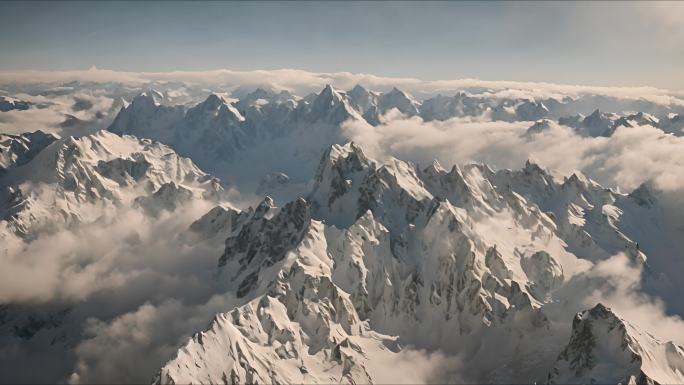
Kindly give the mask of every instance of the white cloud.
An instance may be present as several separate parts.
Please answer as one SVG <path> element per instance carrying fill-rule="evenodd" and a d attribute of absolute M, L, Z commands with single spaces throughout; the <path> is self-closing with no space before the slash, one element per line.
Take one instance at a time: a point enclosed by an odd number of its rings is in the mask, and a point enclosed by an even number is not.
<path fill-rule="evenodd" d="M 5 380 L 23 382 L 30 378 L 34 381 L 54 382 L 59 378 L 73 382 L 92 383 L 97 382 L 134 383 L 147 382 L 154 373 L 192 333 L 204 329 L 216 313 L 230 310 L 237 302 L 225 287 L 225 282 L 215 279 L 216 266 L 223 247 L 221 238 L 213 242 L 187 243 L 182 236 L 192 222 L 211 208 L 208 203 L 194 202 L 154 220 L 133 209 L 121 209 L 114 218 L 107 218 L 70 230 L 65 229 L 50 235 L 46 234 L 31 243 L 23 243 L 4 228 L 0 258 L 0 301 L 8 310 L 10 317 L 2 321 L 13 326 L 14 317 L 34 317 L 37 324 L 47 318 L 58 320 L 54 330 L 49 325 L 41 325 L 31 339 L 24 341 L 6 334 L 0 335 L 0 372 L 13 371 Z M 24 366 L 45 363 L 45 373 L 37 376 Z M 50 340 L 66 352 L 61 359 L 55 358 Z M 67 309 L 63 324 L 59 315 L 63 309 Z M 22 327 L 27 323 L 19 318 L 17 326 Z"/>
<path fill-rule="evenodd" d="M 395 86 L 403 89 L 408 92 L 433 94 L 440 92 L 448 93 L 465 88 L 482 87 L 507 92 L 508 89 L 515 89 L 522 96 L 542 98 L 561 95 L 576 96 L 583 94 L 603 95 L 635 100 L 642 99 L 665 105 L 673 104 L 683 106 L 684 102 L 680 93 L 653 87 L 613 87 L 570 85 L 536 82 L 496 81 L 473 79 L 434 80 L 429 81 L 412 78 L 397 78 L 350 72 L 320 73 L 292 69 L 241 71 L 223 69 L 204 71 L 138 72 L 122 72 L 92 68 L 84 71 L 40 71 L 30 70 L 0 71 L 0 85 L 32 84 L 45 83 L 57 84 L 74 81 L 105 83 L 106 82 L 117 82 L 130 86 L 139 87 L 151 82 L 185 82 L 192 85 L 202 85 L 212 88 L 219 86 L 246 87 L 267 84 L 275 88 L 287 89 L 303 95 L 312 92 L 317 92 L 327 84 L 344 89 L 350 89 L 356 84 L 362 84 L 372 89 L 386 90 Z"/>
<path fill-rule="evenodd" d="M 684 150 L 684 138 L 665 134 L 661 130 L 648 126 L 628 128 L 622 126 L 609 138 L 603 137 L 593 138 L 576 135 L 570 128 L 553 124 L 550 130 L 531 136 L 524 135 L 530 122 L 495 122 L 461 119 L 426 122 L 418 117 L 390 120 L 374 128 L 364 122 L 349 122 L 344 127 L 348 138 L 358 143 L 372 156 L 382 159 L 392 156 L 426 165 L 436 158 L 445 165 L 481 162 L 497 168 L 520 169 L 528 159 L 534 160 L 564 176 L 580 170 L 603 185 L 629 191 L 645 181 L 652 180 L 662 189 L 667 191 L 684 190 Z"/>
<path fill-rule="evenodd" d="M 198 202 L 158 219 L 152 219 L 133 209 L 117 211 L 115 220 L 101 220 L 88 226 L 82 226 L 72 230 L 62 230 L 50 235 L 46 234 L 31 243 L 25 243 L 5 230 L 3 250 L 0 254 L 0 264 L 5 267 L 0 271 L 0 303 L 27 302 L 39 303 L 57 300 L 62 301 L 84 301 L 96 293 L 128 286 L 156 284 L 160 290 L 179 290 L 185 279 L 188 291 L 197 286 L 198 274 L 205 274 L 216 265 L 219 249 L 192 248 L 173 238 L 169 239 L 167 234 L 179 234 L 187 229 L 190 223 L 209 210 L 208 203 Z"/>
<path fill-rule="evenodd" d="M 87 90 L 81 90 L 75 89 L 60 95 L 33 95 L 25 93 L 19 93 L 12 95 L 18 99 L 33 103 L 36 107 L 25 110 L 13 110 L 0 113 L 0 133 L 17 134 L 39 130 L 62 135 L 80 135 L 87 134 L 107 126 L 117 111 L 112 110 L 113 101 L 112 97 L 102 90 L 95 89 Z M 75 104 L 80 101 L 89 108 L 80 108 Z M 64 123 L 72 117 L 77 118 L 69 124 Z"/>
<path fill-rule="evenodd" d="M 392 353 L 385 351 L 372 357 L 368 363 L 368 369 L 375 383 L 382 384 L 434 384 L 457 383 L 467 383 L 462 376 L 463 364 L 460 357 L 446 355 L 440 351 L 427 351 L 407 347 L 396 353 Z"/>
<path fill-rule="evenodd" d="M 192 305 L 188 305 L 174 299 L 169 299 L 156 306 L 149 303 L 145 303 L 133 311 L 121 315 L 108 322 L 93 318 L 87 320 L 84 330 L 85 338 L 75 349 L 77 359 L 74 371 L 69 377 L 72 383 L 91 383 L 100 382 L 106 378 L 107 382 L 126 383 L 137 383 L 155 373 L 194 332 L 205 329 L 215 314 L 226 311 L 234 306 L 235 299 L 229 295 L 214 295 L 205 302 Z"/>

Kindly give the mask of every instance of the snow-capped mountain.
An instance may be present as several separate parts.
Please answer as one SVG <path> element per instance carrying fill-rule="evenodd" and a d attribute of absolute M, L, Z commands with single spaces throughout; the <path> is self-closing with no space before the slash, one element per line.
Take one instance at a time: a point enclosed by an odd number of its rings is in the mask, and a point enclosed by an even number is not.
<path fill-rule="evenodd" d="M 139 205 L 155 213 L 161 210 L 171 210 L 179 200 L 198 199 L 218 199 L 223 189 L 220 182 L 198 169 L 190 159 L 180 157 L 165 145 L 129 136 L 121 137 L 105 131 L 79 138 L 70 137 L 59 139 L 40 133 L 14 138 L 18 141 L 45 147 L 36 154 L 31 152 L 32 148 L 24 152 L 20 162 L 15 161 L 1 180 L 3 186 L 0 213 L 8 228 L 22 237 L 32 239 L 42 232 L 93 221 L 119 207 Z"/>
<path fill-rule="evenodd" d="M 341 91 L 329 85 L 317 94 L 299 98 L 286 91 L 275 92 L 259 89 L 243 95 L 237 102 L 212 93 L 202 102 L 193 107 L 165 105 L 160 102 L 162 96 L 159 92 L 147 91 L 135 97 L 131 103 L 120 111 L 108 130 L 120 135 L 129 134 L 160 141 L 168 145 L 181 155 L 192 158 L 201 168 L 230 182 L 246 186 L 253 191 L 259 189 L 259 184 L 254 182 L 254 174 L 243 175 L 245 168 L 241 163 L 250 159 L 250 168 L 258 161 L 262 166 L 253 171 L 257 181 L 278 172 L 292 181 L 291 186 L 303 186 L 314 171 L 321 151 L 330 143 L 343 144 L 348 140 L 341 127 L 344 123 L 364 121 L 374 126 L 380 125 L 384 115 L 393 111 L 404 117 L 420 116 L 423 120 L 447 120 L 454 117 L 479 116 L 492 109 L 490 101 L 460 93 L 452 97 L 437 96 L 420 102 L 397 88 L 385 93 L 372 92 L 358 85 L 348 92 Z M 532 111 L 536 108 L 547 112 L 544 103 L 525 101 L 517 107 L 529 119 L 547 114 Z M 292 198 L 295 192 L 304 193 L 300 187 L 288 189 L 287 197 Z M 512 119 L 516 117 L 515 107 L 511 107 Z"/>
<path fill-rule="evenodd" d="M 560 354 L 556 364 L 549 374 L 548 380 L 549 384 L 578 383 L 586 384 L 599 383 L 646 384 L 652 383 L 671 384 L 684 382 L 684 348 L 669 342 L 660 342 L 651 335 L 640 330 L 601 304 L 597 304 L 594 308 L 578 313 L 573 321 L 571 338 L 568 344 Z"/>
<path fill-rule="evenodd" d="M 628 127 L 643 126 L 647 126 L 658 127 L 660 124 L 660 120 L 652 115 L 641 112 L 636 113 L 627 115 L 621 117 L 615 121 L 614 125 L 616 128 L 622 126 Z"/>
<path fill-rule="evenodd" d="M 285 90 L 278 92 L 259 88 L 236 99 L 227 99 L 217 94 L 211 94 L 196 106 L 170 105 L 167 97 L 158 91 L 150 90 L 136 96 L 130 104 L 123 107 L 107 130 L 121 135 L 128 134 L 159 141 L 168 145 L 181 155 L 191 157 L 202 169 L 228 180 L 239 174 L 234 161 L 269 152 L 278 153 L 278 164 L 285 165 L 296 162 L 297 166 L 279 168 L 275 163 L 258 172 L 260 179 L 272 172 L 279 172 L 300 181 L 309 176 L 316 163 L 315 159 L 325 146 L 331 143 L 342 144 L 348 139 L 342 136 L 341 124 L 351 121 L 364 121 L 373 126 L 379 125 L 386 114 L 394 110 L 404 118 L 418 116 L 425 121 L 442 121 L 454 118 L 487 116 L 493 120 L 510 121 L 537 121 L 550 118 L 568 109 L 572 100 L 497 99 L 460 93 L 450 96 L 439 95 L 419 101 L 397 87 L 385 93 L 373 92 L 359 85 L 346 92 L 328 85 L 318 93 L 301 98 Z M 677 125 L 676 117 L 662 120 L 643 112 L 621 115 L 597 110 L 588 116 L 579 115 L 559 117 L 559 124 L 572 127 L 581 135 L 594 137 L 611 135 L 619 126 L 655 125 L 675 133 Z M 293 146 L 300 147 L 297 154 L 280 149 Z"/>
<path fill-rule="evenodd" d="M 388 92 L 384 93 L 378 93 L 370 91 L 357 84 L 353 89 L 347 92 L 345 96 L 348 98 L 351 104 L 363 117 L 366 121 L 372 125 L 380 124 L 381 117 L 394 109 L 404 116 L 409 117 L 418 115 L 421 104 L 411 96 L 395 87 Z"/>
<path fill-rule="evenodd" d="M 370 114 L 372 114 L 378 105 L 378 101 L 379 93 L 374 92 L 368 90 L 362 86 L 357 84 L 351 90 L 347 92 L 347 96 L 348 96 L 353 107 L 358 111 L 365 116 L 367 112 L 371 111 Z"/>
<path fill-rule="evenodd" d="M 604 136 L 609 136 L 614 132 L 617 127 L 616 122 L 619 118 L 616 114 L 601 112 L 598 108 L 589 115 L 585 117 L 580 114 L 574 116 L 561 118 L 559 120 L 559 124 L 568 126 L 576 129 L 579 134 L 593 137 Z"/>
<path fill-rule="evenodd" d="M 666 119 L 662 120 L 650 114 L 642 112 L 627 114 L 621 116 L 614 113 L 605 113 L 597 109 L 586 117 L 581 114 L 559 118 L 558 123 L 567 126 L 574 128 L 579 134 L 592 137 L 609 137 L 620 127 L 628 127 L 647 126 L 663 128 L 666 131 L 676 131 L 676 123 L 669 123 L 673 121 Z"/>
<path fill-rule="evenodd" d="M 160 141 L 167 143 L 171 141 L 177 134 L 174 129 L 175 124 L 181 120 L 184 115 L 184 108 L 180 106 L 167 106 L 160 103 L 160 93 L 153 91 L 146 91 L 135 97 L 128 106 L 122 108 L 108 129 L 110 131 L 120 135 L 128 134 Z"/>
<path fill-rule="evenodd" d="M 301 121 L 314 124 L 317 123 L 334 126 L 338 126 L 342 123 L 352 118 L 361 119 L 360 115 L 352 106 L 345 93 L 337 90 L 328 84 L 311 102 L 304 100 L 298 104 L 295 114 L 296 121 Z"/>
<path fill-rule="evenodd" d="M 549 113 L 549 109 L 545 106 L 543 102 L 526 101 L 516 107 L 515 111 L 517 120 L 524 121 L 535 121 L 546 117 Z"/>
<path fill-rule="evenodd" d="M 375 363 L 393 359 L 407 347 L 467 354 L 468 380 L 478 382 L 585 381 L 606 382 L 648 378 L 656 381 L 681 379 L 682 348 L 671 343 L 661 344 L 637 328 L 622 321 L 600 305 L 577 316 L 568 345 L 564 349 L 560 341 L 569 333 L 556 330 L 559 320 L 546 315 L 546 306 L 555 303 L 558 291 L 597 263 L 619 252 L 628 253 L 635 264 L 645 264 L 646 256 L 620 231 L 616 204 L 645 204 L 641 191 L 627 196 L 605 189 L 578 173 L 560 182 L 535 164 L 528 163 L 522 171 L 495 171 L 477 164 L 445 170 L 437 163 L 423 169 L 396 159 L 384 163 L 368 158 L 360 147 L 351 143 L 331 146 L 321 159 L 310 195 L 277 208 L 269 197 L 236 221 L 227 219 L 225 248 L 217 263 L 221 276 L 240 300 L 240 305 L 217 316 L 207 330 L 195 334 L 157 374 L 156 383 L 252 383 L 373 382 L 378 373 Z M 214 209 L 207 217 L 225 216 L 224 210 Z M 618 340 L 604 334 L 617 327 Z M 630 360 L 623 366 L 609 366 L 623 362 L 626 354 Z"/>
<path fill-rule="evenodd" d="M 377 105 L 378 113 L 383 114 L 387 113 L 390 109 L 396 109 L 401 113 L 409 117 L 418 115 L 419 103 L 411 96 L 395 87 L 390 92 L 379 94 Z"/>
<path fill-rule="evenodd" d="M 444 120 L 452 117 L 481 114 L 484 107 L 470 99 L 464 93 L 444 101 L 438 98 L 426 101 L 426 107 L 404 92 L 396 88 L 386 93 L 371 92 L 358 85 L 348 92 L 338 90 L 329 85 L 318 93 L 299 99 L 285 90 L 278 93 L 259 89 L 247 94 L 235 102 L 229 102 L 220 96 L 212 94 L 206 100 L 187 110 L 182 106 L 170 106 L 161 104 L 161 95 L 154 91 L 148 91 L 134 98 L 131 104 L 122 109 L 108 130 L 118 134 L 129 134 L 160 141 L 169 145 L 182 155 L 191 157 L 201 166 L 211 172 L 217 172 L 216 164 L 234 158 L 237 153 L 283 138 L 290 139 L 305 132 L 310 135 L 314 132 L 327 136 L 321 143 L 341 142 L 339 128 L 342 123 L 351 120 L 364 120 L 373 125 L 379 124 L 382 116 L 394 109 L 408 117 L 420 115 L 427 120 Z"/>
<path fill-rule="evenodd" d="M 338 140 L 340 124 L 350 119 L 362 119 L 343 93 L 328 86 L 310 101 L 302 100 L 297 102 L 289 93 L 272 94 L 260 89 L 251 93 L 235 104 L 228 102 L 220 96 L 212 94 L 205 101 L 185 111 L 182 106 L 171 107 L 158 104 L 151 95 L 143 94 L 135 98 L 129 106 L 123 109 L 108 129 L 116 134 L 130 134 L 159 141 L 169 145 L 181 155 L 190 157 L 206 170 L 216 172 L 242 152 L 267 145 L 283 140 L 292 141 L 304 133 L 323 136 L 316 142 L 325 143 Z"/>
<path fill-rule="evenodd" d="M 661 126 L 664 130 L 678 136 L 684 136 L 684 115 L 680 114 L 667 114 L 669 115 L 660 120 Z"/>
<path fill-rule="evenodd" d="M 253 130 L 263 130 L 265 125 L 282 125 L 286 123 L 292 110 L 296 108 L 299 98 L 284 90 L 279 93 L 271 92 L 260 88 L 240 98 L 234 105 L 244 119 L 246 124 Z"/>
<path fill-rule="evenodd" d="M 27 110 L 31 107 L 31 103 L 25 101 L 10 97 L 6 96 L 0 96 L 0 112 L 5 112 L 13 110 Z"/>
<path fill-rule="evenodd" d="M 462 92 L 452 96 L 448 96 L 438 95 L 432 98 L 425 100 L 420 106 L 420 115 L 425 121 L 436 120 L 447 120 L 455 117 L 476 116 L 480 116 L 486 111 L 488 107 L 481 98 L 472 97 Z"/>
<path fill-rule="evenodd" d="M 4 175 L 9 169 L 20 166 L 27 163 L 46 147 L 58 138 L 53 135 L 39 131 L 17 135 L 12 135 L 0 134 L 0 176 Z"/>
<path fill-rule="evenodd" d="M 550 130 L 552 122 L 548 119 L 542 119 L 538 120 L 528 128 L 525 134 L 529 137 L 530 136 L 544 132 Z"/>
<path fill-rule="evenodd" d="M 58 100 L 69 112 L 60 135 L 41 132 L 0 135 L 0 262 L 57 271 L 55 283 L 76 275 L 76 291 L 99 279 L 116 281 L 82 295 L 25 297 L 1 290 L 8 303 L 0 303 L 1 370 L 34 360 L 49 373 L 37 378 L 49 381 L 143 381 L 153 376 L 156 383 L 382 383 L 394 382 L 525 383 L 682 383 L 684 355 L 680 340 L 644 321 L 610 293 L 625 297 L 623 285 L 636 295 L 636 304 L 650 303 L 668 319 L 684 312 L 683 304 L 649 297 L 675 293 L 683 288 L 681 252 L 684 236 L 678 214 L 656 180 L 648 180 L 629 193 L 602 185 L 576 170 L 563 178 L 530 159 L 518 170 L 474 162 L 445 168 L 437 161 L 420 166 L 388 155 L 402 153 L 402 143 L 387 145 L 392 153 L 349 141 L 351 130 L 360 130 L 359 138 L 392 134 L 393 122 L 417 124 L 448 136 L 452 124 L 492 124 L 496 145 L 509 137 L 524 150 L 561 132 L 597 146 L 611 141 L 615 130 L 651 130 L 665 143 L 681 133 L 681 114 L 662 115 L 644 101 L 620 103 L 645 109 L 603 109 L 613 101 L 583 96 L 528 96 L 515 90 L 500 92 L 486 88 L 414 95 L 392 87 L 381 93 L 357 85 L 347 92 L 330 85 L 304 98 L 282 88 L 265 86 L 254 91 L 225 85 L 208 88 L 159 82 L 140 90 L 109 87 L 116 98 L 102 103 L 96 121 L 113 123 L 98 132 L 70 136 L 67 129 L 93 123 L 82 112 L 93 108 L 96 99 Z M 93 244 L 72 253 L 62 233 L 84 234 L 116 224 L 121 227 L 103 253 Z M 138 370 L 134 376 L 117 376 L 122 364 L 99 361 L 104 345 Z M 414 372 L 414 362 L 428 361 L 429 372 L 410 377 L 391 377 L 387 362 Z M 85 85 L 67 82 L 48 91 L 60 97 Z M 137 269 L 119 269 L 119 254 Z M 64 351 L 58 362 L 44 356 Z M 60 249 L 58 262 L 52 263 L 52 249 Z M 30 373 L 0 379 L 31 379 Z M 7 114 L 25 115 L 38 109 Z M 132 212 L 138 221 L 126 223 Z"/>

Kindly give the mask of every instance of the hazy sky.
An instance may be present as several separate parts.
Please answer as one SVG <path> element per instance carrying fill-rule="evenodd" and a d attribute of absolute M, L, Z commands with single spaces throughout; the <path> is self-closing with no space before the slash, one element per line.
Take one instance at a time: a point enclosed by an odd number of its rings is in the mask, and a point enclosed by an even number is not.
<path fill-rule="evenodd" d="M 198 70 L 224 68 L 239 70 L 293 68 L 322 72 L 348 71 L 429 79 L 479 78 L 489 80 L 541 81 L 604 85 L 651 85 L 673 89 L 684 89 L 684 2 L 654 3 L 624 2 L 521 2 L 437 2 L 433 3 L 387 2 L 260 2 L 252 3 L 224 2 L 0 2 L 0 69 L 84 69 L 94 65 L 100 68 L 131 71 Z"/>

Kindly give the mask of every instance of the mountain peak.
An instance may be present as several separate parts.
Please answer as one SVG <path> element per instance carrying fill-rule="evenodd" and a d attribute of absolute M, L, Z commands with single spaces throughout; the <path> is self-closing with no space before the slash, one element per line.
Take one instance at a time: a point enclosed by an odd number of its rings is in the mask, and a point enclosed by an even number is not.
<path fill-rule="evenodd" d="M 651 207 L 655 205 L 657 201 L 657 194 L 652 181 L 648 181 L 638 185 L 640 186 L 633 191 L 628 195 L 632 198 L 641 206 Z"/>
<path fill-rule="evenodd" d="M 360 120 L 361 118 L 358 114 L 349 104 L 345 94 L 335 89 L 329 83 L 314 99 L 310 106 L 308 119 L 313 122 L 320 122 L 337 125 L 350 118 L 355 117 Z"/>
<path fill-rule="evenodd" d="M 379 95 L 378 100 L 378 109 L 380 114 L 384 114 L 394 108 L 403 114 L 409 116 L 413 116 L 418 115 L 419 111 L 418 108 L 418 104 L 411 96 L 395 87 L 393 87 L 391 91 Z"/>
<path fill-rule="evenodd" d="M 248 94 L 247 97 L 249 99 L 266 99 L 274 95 L 273 91 L 266 90 L 263 88 L 259 87 L 253 91 Z"/>
<path fill-rule="evenodd" d="M 591 114 L 587 116 L 587 118 L 592 117 L 597 118 L 595 117 L 600 117 L 602 115 L 602 111 L 601 113 L 600 109 L 596 108 Z"/>
<path fill-rule="evenodd" d="M 390 91 L 380 96 L 384 96 L 384 99 L 397 100 L 405 100 L 409 101 L 413 103 L 415 102 L 411 96 L 407 93 L 400 89 L 396 87 L 393 87 Z"/>
<path fill-rule="evenodd" d="M 541 119 L 539 120 L 538 120 L 532 125 L 527 129 L 526 133 L 531 135 L 534 134 L 543 133 L 541 132 L 548 131 L 551 127 L 551 121 L 548 119 Z"/>
<path fill-rule="evenodd" d="M 525 163 L 524 171 L 528 172 L 529 173 L 546 173 L 544 169 L 536 162 L 536 160 L 528 158 Z"/>
<path fill-rule="evenodd" d="M 261 216 L 265 215 L 268 211 L 276 207 L 274 201 L 270 196 L 266 196 L 259 204 L 255 210 L 255 216 Z"/>
<path fill-rule="evenodd" d="M 163 93 L 154 89 L 149 89 L 144 91 L 134 98 L 134 101 L 139 98 L 143 98 L 154 103 L 155 104 L 160 105 L 165 98 L 165 97 Z"/>
<path fill-rule="evenodd" d="M 397 88 L 398 87 L 394 87 L 386 94 L 399 94 L 403 96 L 407 96 L 407 94 L 403 91 Z"/>
<path fill-rule="evenodd" d="M 601 112 L 598 108 L 581 121 L 581 127 L 584 131 L 584 133 L 592 137 L 603 136 L 610 136 L 614 132 L 616 127 L 610 117 L 614 118 L 614 114 L 608 114 Z"/>
<path fill-rule="evenodd" d="M 539 101 L 531 100 L 527 100 L 522 103 L 516 107 L 515 112 L 519 120 L 528 121 L 537 121 L 544 118 L 549 114 L 549 110 L 543 102 Z"/>
<path fill-rule="evenodd" d="M 133 105 L 137 108 L 151 108 L 162 105 L 166 99 L 163 93 L 154 89 L 149 89 L 144 91 L 139 94 L 132 100 L 131 105 Z"/>
<path fill-rule="evenodd" d="M 347 143 L 343 145 L 335 144 L 331 145 L 326 152 L 323 160 L 328 160 L 332 163 L 335 163 L 340 160 L 348 158 L 352 156 L 356 158 L 362 162 L 367 162 L 368 160 L 362 148 L 356 144 L 352 141 Z"/>
<path fill-rule="evenodd" d="M 361 85 L 357 84 L 354 88 L 347 93 L 350 102 L 357 111 L 362 114 L 366 121 L 372 124 L 377 123 L 377 120 L 374 111 L 377 110 L 378 95 L 375 93 L 368 90 Z"/>
<path fill-rule="evenodd" d="M 205 100 L 198 105 L 199 106 L 203 109 L 206 110 L 215 110 L 220 106 L 226 103 L 224 99 L 220 96 L 217 95 L 213 93 L 211 93 Z"/>
<path fill-rule="evenodd" d="M 623 345 L 618 351 L 630 355 L 637 354 L 628 351 L 629 343 L 624 322 L 609 308 L 599 303 L 592 308 L 577 313 L 572 323 L 572 334 L 568 344 L 558 357 L 556 366 L 549 376 L 549 383 L 566 383 L 570 378 L 577 379 L 583 379 L 590 376 L 594 365 L 593 361 L 594 351 L 598 345 Z M 639 360 L 639 356 L 629 358 L 626 362 Z M 609 339 L 606 334 L 615 334 L 614 338 Z M 631 372 L 638 368 L 626 368 Z M 609 346 L 601 346 L 605 349 Z M 616 375 L 612 373 L 608 375 Z"/>
<path fill-rule="evenodd" d="M 357 93 L 369 93 L 369 91 L 364 87 L 359 84 L 356 84 L 352 89 L 350 92 Z"/>
<path fill-rule="evenodd" d="M 134 97 L 131 103 L 134 106 L 149 105 L 153 106 L 158 104 L 154 97 L 150 94 L 146 92 L 143 92 Z"/>
<path fill-rule="evenodd" d="M 684 379 L 679 368 L 684 359 L 682 348 L 670 343 L 662 343 L 649 334 L 641 331 L 633 325 L 623 320 L 611 309 L 600 303 L 590 309 L 578 313 L 572 323 L 572 333 L 569 343 L 561 353 L 548 377 L 548 384 L 561 383 L 681 383 Z"/>
<path fill-rule="evenodd" d="M 323 95 L 331 95 L 337 92 L 334 87 L 330 84 L 326 84 L 324 88 L 322 90 L 320 94 Z"/>
<path fill-rule="evenodd" d="M 591 317 L 596 319 L 599 318 L 606 318 L 619 319 L 612 310 L 608 307 L 599 302 L 592 308 L 585 312 L 587 314 Z"/>
<path fill-rule="evenodd" d="M 426 167 L 423 171 L 426 174 L 435 176 L 447 173 L 446 169 L 444 169 L 437 159 L 434 159 L 430 165 Z"/>
<path fill-rule="evenodd" d="M 212 92 L 205 100 L 189 110 L 186 115 L 186 119 L 192 119 L 197 115 L 202 115 L 206 116 L 207 112 L 211 116 L 218 116 L 228 122 L 236 122 L 245 120 L 238 110 L 233 105 L 229 103 L 222 97 L 213 93 Z"/>

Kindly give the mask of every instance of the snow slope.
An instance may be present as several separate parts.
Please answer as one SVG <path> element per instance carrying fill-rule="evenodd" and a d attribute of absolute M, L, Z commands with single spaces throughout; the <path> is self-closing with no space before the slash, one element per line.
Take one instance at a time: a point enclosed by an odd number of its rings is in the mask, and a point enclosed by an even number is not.
<path fill-rule="evenodd" d="M 42 232 L 94 221 L 103 216 L 114 213 L 117 208 L 138 205 L 154 212 L 161 210 L 172 210 L 179 201 L 193 198 L 215 200 L 222 194 L 223 188 L 218 180 L 199 170 L 190 159 L 180 157 L 169 148 L 159 143 L 128 136 L 120 137 L 105 130 L 80 138 L 68 137 L 54 141 L 23 165 L 10 169 L 1 180 L 3 187 L 0 197 L 0 216 L 12 232 L 31 240 Z"/>

